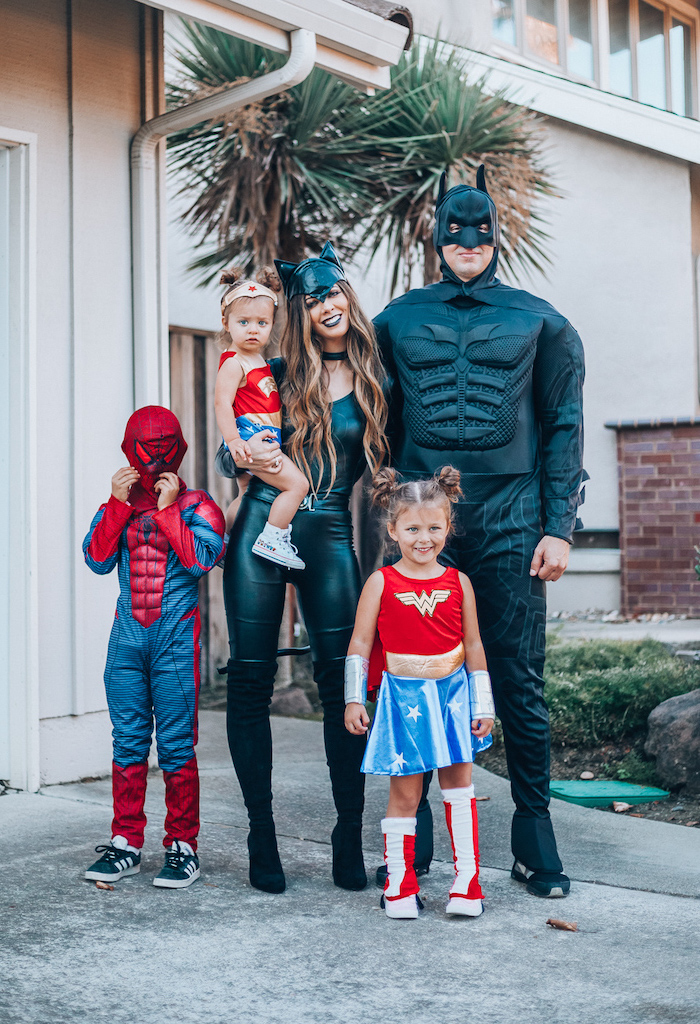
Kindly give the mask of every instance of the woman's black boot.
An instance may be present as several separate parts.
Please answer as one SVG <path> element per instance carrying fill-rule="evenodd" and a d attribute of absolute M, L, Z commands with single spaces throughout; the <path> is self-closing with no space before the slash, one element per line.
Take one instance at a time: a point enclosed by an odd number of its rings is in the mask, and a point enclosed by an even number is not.
<path fill-rule="evenodd" d="M 359 891 L 365 888 L 367 884 L 367 876 L 364 863 L 362 849 L 362 825 L 339 821 L 334 828 L 331 836 L 332 850 L 332 872 L 334 884 L 341 888 L 352 891 Z"/>
<path fill-rule="evenodd" d="M 257 889 L 270 893 L 282 893 L 287 886 L 278 851 L 274 823 L 266 825 L 252 826 L 248 835 L 248 846 L 250 862 L 249 867 L 249 874 L 250 884 Z"/>
<path fill-rule="evenodd" d="M 227 728 L 230 751 L 248 813 L 250 825 L 248 847 L 250 862 L 249 875 L 251 886 L 266 892 L 279 893 L 285 891 L 286 883 L 278 851 L 272 812 L 272 746 L 269 716 L 269 705 L 273 690 L 276 662 L 245 662 L 232 659 L 229 663 L 228 690 Z"/>

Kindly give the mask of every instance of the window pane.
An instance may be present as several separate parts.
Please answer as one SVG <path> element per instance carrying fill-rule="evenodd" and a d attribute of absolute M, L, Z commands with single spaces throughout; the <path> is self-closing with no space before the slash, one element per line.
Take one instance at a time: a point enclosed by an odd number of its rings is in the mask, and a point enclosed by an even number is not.
<path fill-rule="evenodd" d="M 527 0 L 526 17 L 526 40 L 527 48 L 536 55 L 554 63 L 559 63 L 558 48 L 558 37 L 556 13 L 556 0 Z"/>
<path fill-rule="evenodd" d="M 593 54 L 593 42 L 591 18 L 591 0 L 569 0 L 569 35 L 567 41 L 567 72 L 590 80 L 594 79 Z"/>
<path fill-rule="evenodd" d="M 673 19 L 670 34 L 670 56 L 671 78 L 671 109 L 675 114 L 692 116 L 691 81 L 691 37 L 690 26 Z"/>
<path fill-rule="evenodd" d="M 611 90 L 621 96 L 632 97 L 632 71 L 629 22 L 629 0 L 609 0 L 609 20 L 610 50 L 609 73 Z"/>
<path fill-rule="evenodd" d="M 512 0 L 492 0 L 492 31 L 495 39 L 513 46 L 516 46 L 516 39 L 515 20 Z"/>
<path fill-rule="evenodd" d="M 641 0 L 639 4 L 640 38 L 637 55 L 638 65 L 638 98 L 641 102 L 662 108 L 666 107 L 665 57 L 664 42 L 664 18 L 661 10 Z"/>

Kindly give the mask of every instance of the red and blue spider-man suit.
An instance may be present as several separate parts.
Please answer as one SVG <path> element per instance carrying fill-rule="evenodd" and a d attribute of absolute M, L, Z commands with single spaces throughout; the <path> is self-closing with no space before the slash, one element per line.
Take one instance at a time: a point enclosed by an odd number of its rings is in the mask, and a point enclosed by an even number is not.
<path fill-rule="evenodd" d="M 198 579 L 213 568 L 223 553 L 224 518 L 208 492 L 189 490 L 181 480 L 179 495 L 172 504 L 160 510 L 154 485 L 163 472 L 177 473 L 187 448 L 177 417 L 164 407 L 150 406 L 137 410 L 128 421 L 122 448 L 131 466 L 138 471 L 140 480 L 130 489 L 128 503 L 113 497 L 98 510 L 83 544 L 86 563 L 95 573 L 106 574 L 119 565 L 120 594 L 110 639 L 104 679 L 113 733 L 113 785 L 114 817 L 111 834 L 124 836 L 136 849 L 142 848 L 146 818 L 144 812 L 148 759 L 155 716 L 158 762 L 164 774 L 167 812 L 164 845 L 168 848 L 175 839 L 187 842 L 196 850 L 199 821 L 199 780 L 195 754 L 200 653 L 198 595 Z"/>

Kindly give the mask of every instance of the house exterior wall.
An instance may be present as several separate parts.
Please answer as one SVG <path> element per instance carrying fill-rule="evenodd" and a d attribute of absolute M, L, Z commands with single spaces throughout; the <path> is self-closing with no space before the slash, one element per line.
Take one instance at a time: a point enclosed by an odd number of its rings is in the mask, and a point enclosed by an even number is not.
<path fill-rule="evenodd" d="M 39 646 L 40 752 L 43 782 L 64 781 L 109 770 L 111 749 L 102 674 L 117 590 L 117 577 L 99 578 L 86 569 L 79 546 L 95 511 L 110 493 L 110 477 L 124 461 L 118 445 L 133 401 L 129 163 L 129 140 L 142 122 L 141 7 L 132 0 L 25 0 L 22 4 L 0 0 L 0 18 L 3 28 L 3 60 L 0 64 L 1 126 L 37 135 L 37 318 L 38 322 L 37 427 L 39 464 L 38 589 L 39 637 L 29 639 Z"/>

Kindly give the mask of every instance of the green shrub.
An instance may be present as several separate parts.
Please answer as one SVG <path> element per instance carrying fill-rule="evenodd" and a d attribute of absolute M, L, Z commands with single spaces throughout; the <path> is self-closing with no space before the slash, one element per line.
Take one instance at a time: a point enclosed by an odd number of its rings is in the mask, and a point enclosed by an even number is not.
<path fill-rule="evenodd" d="M 645 761 L 636 750 L 631 750 L 619 763 L 611 767 L 611 777 L 620 781 L 634 783 L 638 785 L 662 787 L 657 775 L 654 762 Z"/>
<path fill-rule="evenodd" d="M 576 747 L 633 738 L 645 730 L 648 714 L 662 701 L 700 686 L 700 666 L 687 665 L 668 653 L 665 647 L 656 641 L 581 641 L 569 643 L 555 643 L 548 653 L 545 668 L 545 696 L 549 706 L 553 741 Z"/>

